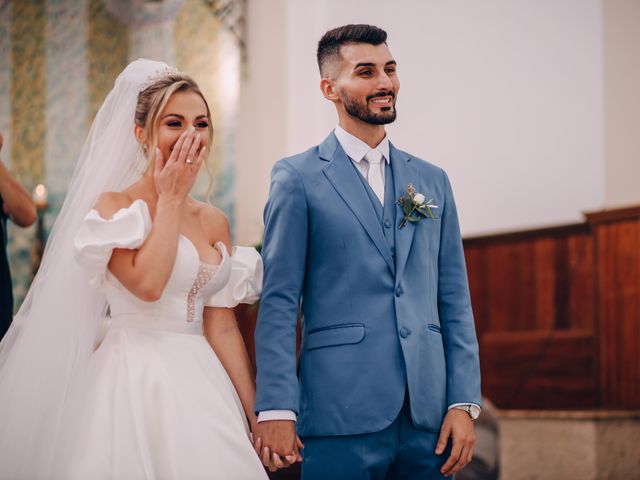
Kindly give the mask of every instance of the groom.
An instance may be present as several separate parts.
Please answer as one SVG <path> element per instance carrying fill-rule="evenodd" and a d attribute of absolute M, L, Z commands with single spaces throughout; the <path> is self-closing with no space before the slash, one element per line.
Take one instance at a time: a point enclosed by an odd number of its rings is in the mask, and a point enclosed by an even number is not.
<path fill-rule="evenodd" d="M 263 463 L 276 469 L 296 450 L 295 429 L 304 442 L 302 480 L 409 479 L 434 479 L 455 473 L 470 461 L 474 443 L 473 420 L 480 412 L 480 377 L 477 346 L 456 208 L 449 180 L 443 170 L 396 148 L 386 135 L 384 125 L 395 121 L 399 82 L 395 63 L 386 43 L 387 32 L 371 25 L 348 25 L 328 31 L 319 42 L 317 55 L 321 76 L 321 92 L 337 107 L 338 125 L 320 145 L 278 162 L 273 169 L 269 199 L 265 209 L 265 236 L 263 250 L 265 281 L 255 338 L 258 370 L 256 407 L 260 420 L 254 436 L 261 439 Z M 299 362 L 296 366 L 296 324 L 300 308 L 302 316 L 302 341 Z"/>

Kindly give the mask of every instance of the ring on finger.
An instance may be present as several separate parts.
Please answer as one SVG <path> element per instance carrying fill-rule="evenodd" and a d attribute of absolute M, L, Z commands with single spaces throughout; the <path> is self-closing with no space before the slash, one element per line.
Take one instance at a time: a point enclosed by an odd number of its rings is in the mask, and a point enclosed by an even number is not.
<path fill-rule="evenodd" d="M 191 158 L 187 158 L 185 162 L 187 164 L 193 164 L 193 160 Z"/>

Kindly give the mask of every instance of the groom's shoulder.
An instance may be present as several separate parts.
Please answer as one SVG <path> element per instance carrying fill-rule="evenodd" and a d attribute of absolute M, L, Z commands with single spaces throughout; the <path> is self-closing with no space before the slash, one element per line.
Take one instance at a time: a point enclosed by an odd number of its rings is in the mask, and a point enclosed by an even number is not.
<path fill-rule="evenodd" d="M 402 150 L 396 148 L 396 151 L 403 157 L 408 158 L 421 173 L 432 176 L 437 175 L 444 176 L 446 174 L 443 168 L 430 161 L 425 160 L 417 156 Z"/>
<path fill-rule="evenodd" d="M 306 150 L 306 151 L 289 156 L 283 158 L 276 163 L 276 166 L 281 166 L 285 168 L 296 170 L 299 174 L 303 174 L 312 171 L 321 166 L 321 162 L 318 162 L 319 158 L 319 146 L 317 145 Z"/>
<path fill-rule="evenodd" d="M 317 161 L 318 157 L 318 146 L 311 148 L 304 152 L 282 158 L 275 163 L 271 172 L 271 179 L 272 189 L 274 185 L 280 185 L 290 192 L 298 190 L 301 188 L 315 177 L 314 172 L 322 162 Z"/>
<path fill-rule="evenodd" d="M 303 152 L 297 153 L 284 158 L 279 161 L 287 163 L 293 167 L 303 169 L 310 167 L 310 162 L 319 158 L 319 145 L 316 145 L 310 148 L 309 148 Z"/>

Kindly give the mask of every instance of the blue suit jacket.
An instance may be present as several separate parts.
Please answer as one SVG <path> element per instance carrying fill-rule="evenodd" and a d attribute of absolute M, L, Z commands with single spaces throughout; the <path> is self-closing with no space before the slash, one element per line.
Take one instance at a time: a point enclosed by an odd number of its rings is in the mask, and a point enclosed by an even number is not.
<path fill-rule="evenodd" d="M 255 337 L 258 372 L 256 410 L 288 409 L 298 413 L 298 431 L 301 436 L 359 434 L 383 430 L 398 416 L 408 387 L 412 417 L 416 426 L 435 432 L 439 430 L 448 405 L 455 403 L 480 403 L 480 377 L 477 345 L 456 208 L 448 178 L 442 169 L 389 146 L 396 198 L 405 193 L 408 183 L 439 207 L 433 209 L 434 216 L 399 228 L 396 221 L 395 259 L 385 239 L 380 221 L 356 170 L 332 133 L 323 143 L 303 153 L 279 161 L 273 168 L 269 198 L 264 212 L 265 230 L 263 257 L 265 269 L 264 284 Z M 296 373 L 296 327 L 299 307 L 302 311 L 302 343 L 298 369 Z M 398 221 L 403 216 L 396 205 Z"/>

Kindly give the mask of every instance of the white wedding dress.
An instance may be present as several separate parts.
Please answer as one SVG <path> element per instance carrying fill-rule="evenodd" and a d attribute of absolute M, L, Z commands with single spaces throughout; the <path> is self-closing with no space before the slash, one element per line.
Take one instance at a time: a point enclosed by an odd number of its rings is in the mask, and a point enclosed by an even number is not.
<path fill-rule="evenodd" d="M 202 333 L 202 314 L 205 306 L 232 307 L 242 302 L 251 303 L 257 300 L 262 284 L 262 264 L 259 254 L 253 248 L 235 247 L 230 257 L 222 241 L 215 246 L 223 257 L 219 265 L 202 263 L 195 247 L 186 236 L 180 236 L 175 265 L 161 298 L 154 302 L 142 301 L 126 290 L 108 270 L 107 265 L 114 248 L 140 248 L 151 228 L 151 220 L 146 202 L 137 199 L 130 207 L 120 210 L 108 221 L 92 209 L 85 218 L 75 240 L 76 259 L 90 271 L 92 285 L 104 289 L 110 311 L 109 326 L 103 339 L 91 357 L 87 378 L 81 389 L 82 396 L 74 415 L 81 428 L 67 434 L 67 443 L 60 453 L 61 479 L 190 479 L 251 480 L 268 478 L 252 446 L 245 415 L 235 389 L 222 365 Z"/>

